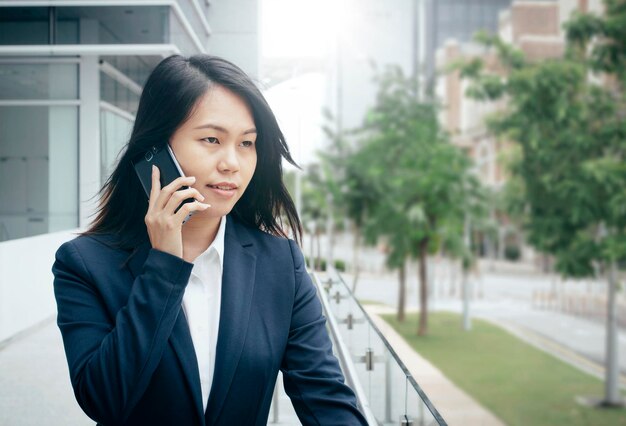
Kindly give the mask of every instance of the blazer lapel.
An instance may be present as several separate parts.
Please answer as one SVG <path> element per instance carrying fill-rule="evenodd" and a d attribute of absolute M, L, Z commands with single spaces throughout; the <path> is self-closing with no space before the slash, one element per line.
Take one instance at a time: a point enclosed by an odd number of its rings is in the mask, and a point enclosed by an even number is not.
<path fill-rule="evenodd" d="M 169 340 L 180 363 L 186 381 L 193 399 L 194 406 L 200 420 L 204 420 L 202 396 L 197 360 L 188 324 L 181 305 L 179 314 L 171 334 Z M 127 261 L 130 270 L 134 278 L 141 273 L 142 269 L 151 248 L 150 241 L 142 244 L 132 253 Z"/>
<path fill-rule="evenodd" d="M 222 290 L 219 328 L 216 353 L 215 370 L 206 413 L 206 424 L 212 425 L 218 420 L 235 373 L 243 348 L 247 332 L 255 281 L 256 257 L 248 247 L 252 246 L 252 240 L 247 230 L 234 219 L 230 214 L 226 224 L 224 248 L 224 267 L 222 279 Z"/>
<path fill-rule="evenodd" d="M 192 395 L 196 412 L 201 420 L 204 420 L 203 404 L 201 387 L 197 360 L 193 343 L 186 318 L 181 307 L 181 312 L 178 317 L 173 330 L 170 336 L 170 341 L 179 360 Z"/>

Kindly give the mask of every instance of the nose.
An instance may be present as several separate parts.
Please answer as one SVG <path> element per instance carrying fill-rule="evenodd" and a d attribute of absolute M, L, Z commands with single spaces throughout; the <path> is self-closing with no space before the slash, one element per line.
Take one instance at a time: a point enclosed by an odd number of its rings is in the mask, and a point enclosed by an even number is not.
<path fill-rule="evenodd" d="M 239 171 L 239 160 L 237 156 L 236 147 L 229 145 L 230 146 L 225 146 L 220 155 L 221 155 L 217 167 L 220 172 L 235 172 Z"/>

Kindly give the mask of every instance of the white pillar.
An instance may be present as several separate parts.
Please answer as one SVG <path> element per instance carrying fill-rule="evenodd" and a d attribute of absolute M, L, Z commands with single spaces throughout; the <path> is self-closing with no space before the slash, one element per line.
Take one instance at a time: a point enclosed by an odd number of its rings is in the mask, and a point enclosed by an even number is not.
<path fill-rule="evenodd" d="M 95 217 L 90 217 L 96 210 L 98 201 L 95 196 L 101 185 L 100 178 L 101 163 L 100 156 L 100 125 L 99 112 L 100 90 L 99 57 L 95 55 L 87 55 L 81 57 L 80 63 L 79 80 L 80 107 L 79 118 L 79 226 L 84 229 Z"/>

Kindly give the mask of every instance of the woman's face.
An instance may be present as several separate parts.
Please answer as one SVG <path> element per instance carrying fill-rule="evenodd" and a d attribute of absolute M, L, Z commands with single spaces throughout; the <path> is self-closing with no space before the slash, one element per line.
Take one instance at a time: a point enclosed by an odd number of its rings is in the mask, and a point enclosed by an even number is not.
<path fill-rule="evenodd" d="M 195 112 L 171 137 L 170 145 L 185 175 L 195 177 L 196 181 L 193 187 L 200 191 L 205 198 L 204 202 L 213 206 L 202 212 L 197 212 L 195 216 L 220 217 L 229 213 L 243 194 L 254 173 L 257 161 L 256 144 L 256 128 L 250 109 L 242 98 L 222 86 L 214 85 L 198 101 Z"/>

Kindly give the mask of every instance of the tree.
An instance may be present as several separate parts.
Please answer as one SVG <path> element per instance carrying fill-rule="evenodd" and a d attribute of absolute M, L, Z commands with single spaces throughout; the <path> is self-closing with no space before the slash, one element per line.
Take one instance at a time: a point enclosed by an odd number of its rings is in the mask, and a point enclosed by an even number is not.
<path fill-rule="evenodd" d="M 317 152 L 320 163 L 321 172 L 320 187 L 327 195 L 327 204 L 333 204 L 328 214 L 338 218 L 346 217 L 350 220 L 354 239 L 353 248 L 353 277 L 352 292 L 355 293 L 360 271 L 359 260 L 361 227 L 363 223 L 363 213 L 365 204 L 373 202 L 376 198 L 370 189 L 366 187 L 360 171 L 361 166 L 349 160 L 354 154 L 356 147 L 349 139 L 354 134 L 354 130 L 335 129 L 336 120 L 328 110 L 323 111 L 326 122 L 323 126 L 323 130 L 330 144 L 324 149 Z M 332 242 L 333 238 L 328 238 Z"/>
<path fill-rule="evenodd" d="M 348 168 L 358 175 L 361 188 L 367 188 L 374 198 L 362 197 L 363 228 L 366 241 L 371 244 L 383 237 L 389 248 L 387 264 L 390 268 L 399 270 L 400 282 L 399 318 L 403 319 L 405 286 L 405 266 L 408 259 L 417 259 L 419 263 L 420 305 L 418 335 L 427 335 L 428 300 L 426 256 L 437 250 L 444 239 L 448 242 L 461 239 L 466 214 L 476 202 L 479 186 L 477 179 L 470 174 L 471 162 L 464 152 L 450 144 L 446 135 L 439 126 L 437 105 L 429 101 L 420 101 L 417 96 L 414 78 L 404 76 L 400 67 L 389 67 L 376 77 L 378 92 L 375 104 L 369 112 L 359 133 L 361 137 L 359 148 L 351 158 Z M 462 245 L 458 243 L 448 245 L 458 247 Z"/>
<path fill-rule="evenodd" d="M 494 37 L 481 34 L 478 39 L 496 51 L 502 68 L 498 73 L 486 69 L 479 58 L 459 66 L 464 77 L 471 79 L 472 86 L 468 94 L 479 99 L 490 100 L 504 98 L 508 100 L 506 110 L 488 120 L 488 126 L 495 134 L 513 141 L 519 146 L 518 159 L 511 165 L 512 183 L 523 200 L 524 228 L 529 243 L 541 251 L 552 254 L 556 260 L 556 268 L 564 277 L 593 277 L 596 270 L 614 271 L 617 260 L 626 258 L 626 167 L 624 160 L 626 149 L 626 126 L 624 122 L 624 66 L 626 35 L 623 24 L 626 18 L 626 8 L 623 1 L 607 1 L 606 17 L 579 15 L 567 24 L 569 42 L 566 57 L 538 62 L 527 61 L 522 52 Z M 607 369 L 605 405 L 619 405 L 617 357 L 614 293 L 616 285 L 613 272 L 609 277 L 609 319 L 607 323 Z M 606 87 L 589 78 L 591 71 L 615 72 L 619 84 Z M 601 36 L 591 49 L 586 48 L 594 36 Z"/>
<path fill-rule="evenodd" d="M 311 244 L 310 255 L 311 253 L 310 265 L 315 270 L 321 270 L 321 259 L 320 232 L 327 208 L 327 200 L 323 189 L 324 185 L 323 179 L 320 172 L 320 168 L 319 164 L 312 164 L 306 168 L 306 174 L 302 184 L 302 199 L 303 201 L 301 214 L 304 227 L 308 232 L 311 237 Z M 316 249 L 312 246 L 316 244 Z"/>

